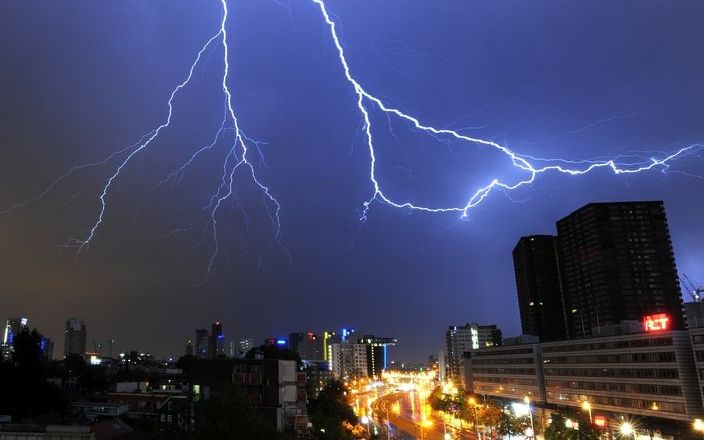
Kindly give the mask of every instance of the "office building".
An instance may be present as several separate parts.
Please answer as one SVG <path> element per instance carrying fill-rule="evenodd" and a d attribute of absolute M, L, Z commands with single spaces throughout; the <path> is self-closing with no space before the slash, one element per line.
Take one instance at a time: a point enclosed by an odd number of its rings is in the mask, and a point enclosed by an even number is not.
<path fill-rule="evenodd" d="M 221 321 L 216 321 L 212 323 L 208 351 L 208 356 L 212 359 L 225 356 L 225 344 L 223 330 Z"/>
<path fill-rule="evenodd" d="M 357 339 L 357 343 L 366 346 L 366 356 L 367 376 L 370 377 L 377 378 L 388 368 L 388 347 L 396 345 L 398 339 L 392 338 L 382 338 L 371 335 L 365 335 Z"/>
<path fill-rule="evenodd" d="M 536 341 L 523 344 L 519 338 L 514 344 L 510 344 L 505 340 L 502 346 L 489 347 L 465 353 L 464 366 L 464 387 L 468 392 L 483 395 L 488 395 L 521 401 L 526 397 L 539 404 L 546 404 L 546 396 L 541 345 Z"/>
<path fill-rule="evenodd" d="M 458 384 L 461 383 L 463 370 L 462 363 L 464 353 L 479 349 L 480 348 L 501 345 L 501 330 L 495 325 L 480 325 L 476 323 L 468 323 L 463 326 L 450 326 L 446 334 L 446 345 L 445 352 L 447 364 L 447 378 Z"/>
<path fill-rule="evenodd" d="M 557 222 L 559 242 L 560 277 L 562 282 L 569 336 L 574 338 L 587 337 L 600 334 L 601 327 L 629 320 L 640 320 L 643 316 L 659 313 L 666 313 L 671 319 L 671 329 L 684 329 L 683 308 L 670 236 L 663 201 L 642 202 L 590 203 Z"/>
<path fill-rule="evenodd" d="M 702 407 L 702 389 L 696 368 L 703 368 L 704 350 L 704 328 L 691 331 L 668 329 L 665 318 L 645 317 L 640 327 L 621 325 L 610 328 L 611 336 L 606 336 L 542 343 L 533 343 L 482 349 L 472 353 L 466 365 L 466 382 L 470 391 L 491 396 L 520 400 L 524 396 L 557 409 L 579 411 L 588 401 L 592 414 L 614 421 L 624 418 L 643 418 L 664 419 L 688 423 L 704 415 Z"/>
<path fill-rule="evenodd" d="M 210 351 L 209 352 L 210 340 L 208 330 L 204 328 L 200 328 L 195 330 L 195 357 L 201 359 L 205 359 L 209 357 Z"/>
<path fill-rule="evenodd" d="M 559 276 L 558 260 L 557 237 L 549 235 L 533 235 L 520 238 L 513 251 L 513 258 L 522 330 L 523 334 L 537 336 L 542 341 L 562 340 L 567 338 L 565 311 Z"/>
<path fill-rule="evenodd" d="M 68 356 L 74 354 L 83 356 L 86 352 L 87 329 L 85 324 L 80 318 L 71 318 L 66 321 L 65 333 L 64 356 Z"/>

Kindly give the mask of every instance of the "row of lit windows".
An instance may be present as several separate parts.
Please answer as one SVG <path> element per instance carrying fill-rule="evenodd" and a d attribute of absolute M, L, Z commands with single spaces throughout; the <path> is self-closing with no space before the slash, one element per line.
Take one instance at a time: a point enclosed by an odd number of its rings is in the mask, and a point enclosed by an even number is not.
<path fill-rule="evenodd" d="M 472 359 L 471 361 L 472 365 L 525 365 L 534 364 L 534 358 L 533 357 L 529 358 L 498 358 Z"/>
<path fill-rule="evenodd" d="M 507 355 L 530 354 L 534 351 L 530 348 L 522 348 L 520 349 L 504 349 L 484 350 L 480 350 L 476 352 L 472 355 L 473 357 L 484 356 Z"/>
<path fill-rule="evenodd" d="M 670 363 L 676 361 L 676 357 L 674 352 L 664 352 L 660 353 L 635 353 L 613 354 L 585 355 L 557 356 L 545 358 L 544 363 L 561 364 L 603 364 L 626 363 Z"/>
<path fill-rule="evenodd" d="M 632 348 L 650 347 L 669 346 L 673 344 L 672 337 L 664 337 L 662 338 L 647 338 L 631 340 L 616 341 L 592 343 L 580 343 L 565 345 L 547 346 L 543 346 L 543 353 L 547 353 L 571 351 L 587 351 Z"/>
<path fill-rule="evenodd" d="M 658 402 L 649 400 L 635 399 L 623 397 L 601 396 L 589 396 L 588 400 L 593 405 L 605 405 L 630 409 L 636 409 L 668 412 L 673 413 L 685 414 L 685 407 L 683 403 L 667 402 Z M 565 400 L 579 402 L 586 400 L 584 395 L 568 394 L 557 392 L 548 392 L 547 394 L 549 399 L 558 401 Z"/>
<path fill-rule="evenodd" d="M 473 383 L 483 382 L 488 383 L 507 384 L 516 385 L 531 386 L 536 387 L 536 380 L 532 379 L 525 379 L 506 377 L 475 376 L 473 376 Z"/>
<path fill-rule="evenodd" d="M 472 368 L 473 373 L 498 374 L 504 374 L 527 375 L 535 375 L 536 373 L 535 368 Z"/>
<path fill-rule="evenodd" d="M 550 380 L 546 380 L 546 386 L 552 388 L 558 388 L 576 390 L 603 391 L 612 392 L 633 393 L 644 394 L 663 395 L 678 396 L 682 395 L 681 387 L 673 385 L 656 385 L 641 383 L 623 383 L 601 382 L 568 381 Z"/>
<path fill-rule="evenodd" d="M 679 374 L 677 368 L 625 368 L 621 369 L 595 368 L 556 368 L 546 367 L 545 372 L 545 376 L 582 377 L 620 378 L 649 379 L 679 379 Z"/>

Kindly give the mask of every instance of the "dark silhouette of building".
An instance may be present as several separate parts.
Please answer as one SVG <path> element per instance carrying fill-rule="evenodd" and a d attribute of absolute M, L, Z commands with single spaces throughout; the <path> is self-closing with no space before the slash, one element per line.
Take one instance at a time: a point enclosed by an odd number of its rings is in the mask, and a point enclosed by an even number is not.
<path fill-rule="evenodd" d="M 209 352 L 209 337 L 208 330 L 204 328 L 195 330 L 195 357 L 203 359 L 208 358 Z"/>
<path fill-rule="evenodd" d="M 513 258 L 522 330 L 522 334 L 538 336 L 541 341 L 546 342 L 566 339 L 567 335 L 564 302 L 559 276 L 557 249 L 558 242 L 557 237 L 549 235 L 534 235 L 520 238 L 513 251 Z"/>
<path fill-rule="evenodd" d="M 67 357 L 72 354 L 77 354 L 83 356 L 86 351 L 87 328 L 85 324 L 80 318 L 71 318 L 66 322 L 65 333 L 64 355 Z"/>
<path fill-rule="evenodd" d="M 225 356 L 225 344 L 223 331 L 222 327 L 222 323 L 219 321 L 212 322 L 208 353 L 208 357 L 212 359 Z"/>
<path fill-rule="evenodd" d="M 293 352 L 298 354 L 301 359 L 308 360 L 323 360 L 322 345 L 322 339 L 318 337 L 315 333 L 309 332 L 298 332 L 289 334 L 288 344 L 289 342 L 289 349 Z"/>
<path fill-rule="evenodd" d="M 208 400 L 229 388 L 233 387 L 244 394 L 248 402 L 259 411 L 279 431 L 289 428 L 304 428 L 308 421 L 306 413 L 306 373 L 299 370 L 296 360 L 270 359 L 220 359 L 206 360 L 192 359 L 187 367 L 191 391 L 195 400 Z"/>
<path fill-rule="evenodd" d="M 670 318 L 669 326 L 673 329 L 684 328 L 681 296 L 671 241 L 663 201 L 638 202 L 590 203 L 557 222 L 559 245 L 560 274 L 564 296 L 568 331 L 571 337 L 599 336 L 601 327 L 629 320 L 642 320 L 644 316 L 657 313 L 666 313 Z"/>

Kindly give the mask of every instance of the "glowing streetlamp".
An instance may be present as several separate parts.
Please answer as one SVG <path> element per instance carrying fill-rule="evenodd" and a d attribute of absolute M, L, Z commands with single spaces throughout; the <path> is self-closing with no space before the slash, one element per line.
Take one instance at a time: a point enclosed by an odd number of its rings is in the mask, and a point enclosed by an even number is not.
<path fill-rule="evenodd" d="M 370 428 L 370 420 L 368 416 L 365 415 L 360 418 L 361 423 L 367 427 L 368 436 L 369 435 L 371 435 Z"/>
<path fill-rule="evenodd" d="M 530 438 L 534 438 L 534 427 L 533 414 L 530 405 L 530 399 L 527 395 L 524 398 L 524 403 L 526 404 L 528 411 L 530 415 L 530 420 L 531 424 L 530 431 Z"/>
<path fill-rule="evenodd" d="M 694 420 L 692 425 L 694 430 L 698 432 L 704 432 L 704 420 L 698 418 Z"/>
<path fill-rule="evenodd" d="M 627 437 L 631 437 L 635 438 L 636 432 L 635 428 L 633 424 L 627 421 L 623 421 L 619 427 L 619 432 L 622 436 Z"/>
<path fill-rule="evenodd" d="M 592 417 L 591 406 L 590 402 L 586 401 L 584 401 L 581 406 L 583 410 L 588 411 L 590 423 L 592 423 L 593 422 Z"/>

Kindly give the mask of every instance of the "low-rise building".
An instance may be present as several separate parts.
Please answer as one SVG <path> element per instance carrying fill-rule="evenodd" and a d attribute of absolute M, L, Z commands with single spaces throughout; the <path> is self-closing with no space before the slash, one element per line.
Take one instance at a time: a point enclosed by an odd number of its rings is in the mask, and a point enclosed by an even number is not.
<path fill-rule="evenodd" d="M 489 347 L 466 353 L 464 360 L 464 388 L 470 392 L 520 400 L 526 397 L 535 402 L 540 403 L 546 403 L 546 396 L 541 347 L 539 343 L 530 343 Z"/>
<path fill-rule="evenodd" d="M 465 381 L 469 390 L 479 394 L 519 400 L 528 395 L 536 403 L 557 409 L 569 407 L 578 410 L 586 405 L 594 412 L 615 420 L 621 417 L 650 417 L 689 422 L 703 416 L 701 379 L 704 368 L 704 328 L 690 332 L 685 330 L 657 330 L 537 344 L 527 344 L 479 349 L 466 360 Z M 698 351 L 696 365 L 701 368 L 698 377 L 694 355 Z"/>

